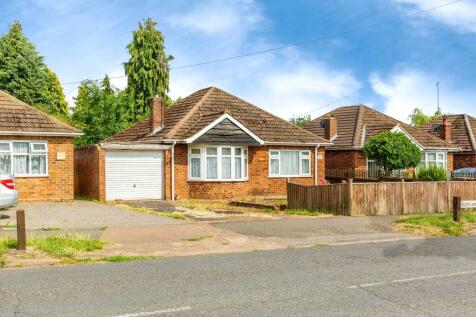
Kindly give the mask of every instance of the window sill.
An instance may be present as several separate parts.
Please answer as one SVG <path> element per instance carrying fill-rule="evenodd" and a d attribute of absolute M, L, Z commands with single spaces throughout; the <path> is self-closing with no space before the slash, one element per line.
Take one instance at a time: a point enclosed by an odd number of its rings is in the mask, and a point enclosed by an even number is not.
<path fill-rule="evenodd" d="M 268 178 L 285 178 L 283 179 L 290 178 L 311 178 L 314 176 L 310 175 L 298 175 L 284 176 L 278 175 L 280 176 L 276 175 L 268 175 Z"/>
<path fill-rule="evenodd" d="M 248 182 L 248 179 L 242 179 L 238 180 L 234 179 L 226 180 L 208 179 L 189 179 L 186 181 L 191 182 L 199 182 L 220 183 L 237 182 Z"/>
<path fill-rule="evenodd" d="M 14 178 L 47 178 L 50 176 L 48 175 L 14 175 Z"/>

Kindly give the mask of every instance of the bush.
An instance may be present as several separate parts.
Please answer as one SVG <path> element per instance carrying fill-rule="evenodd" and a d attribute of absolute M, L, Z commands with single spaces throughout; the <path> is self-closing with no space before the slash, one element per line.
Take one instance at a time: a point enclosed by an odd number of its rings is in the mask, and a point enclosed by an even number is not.
<path fill-rule="evenodd" d="M 418 179 L 429 181 L 446 181 L 448 178 L 447 172 L 444 168 L 436 166 L 431 166 L 427 168 L 425 167 L 421 167 L 418 169 L 417 176 Z"/>

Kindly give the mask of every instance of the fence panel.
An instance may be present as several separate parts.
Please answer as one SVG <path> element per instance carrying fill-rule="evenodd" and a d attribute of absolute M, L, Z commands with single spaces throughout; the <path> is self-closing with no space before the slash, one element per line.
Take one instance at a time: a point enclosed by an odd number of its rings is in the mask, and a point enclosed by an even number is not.
<path fill-rule="evenodd" d="M 288 207 L 292 209 L 304 209 L 339 215 L 398 215 L 447 212 L 451 210 L 453 196 L 459 196 L 464 200 L 476 200 L 476 181 L 458 181 L 456 182 L 406 182 L 397 183 L 393 182 L 383 183 L 362 183 L 310 186 L 288 183 Z"/>

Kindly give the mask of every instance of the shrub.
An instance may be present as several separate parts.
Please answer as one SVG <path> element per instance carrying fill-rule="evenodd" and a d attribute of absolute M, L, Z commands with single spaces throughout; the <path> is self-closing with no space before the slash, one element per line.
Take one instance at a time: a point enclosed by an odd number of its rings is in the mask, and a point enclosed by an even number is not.
<path fill-rule="evenodd" d="M 436 166 L 431 166 L 429 167 L 421 167 L 418 169 L 417 176 L 418 179 L 429 181 L 444 181 L 448 179 L 447 171 L 444 168 Z"/>
<path fill-rule="evenodd" d="M 418 147 L 414 144 L 401 132 L 394 132 L 386 131 L 388 132 L 383 132 L 369 139 L 364 146 L 364 152 L 369 160 L 375 160 L 376 164 L 384 169 L 387 174 L 394 170 L 401 170 L 415 167 L 420 163 L 421 157 L 421 152 Z"/>

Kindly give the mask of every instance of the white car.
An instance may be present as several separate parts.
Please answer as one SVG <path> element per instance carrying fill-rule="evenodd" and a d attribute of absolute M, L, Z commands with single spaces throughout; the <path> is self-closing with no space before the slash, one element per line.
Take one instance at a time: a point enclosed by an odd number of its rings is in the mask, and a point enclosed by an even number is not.
<path fill-rule="evenodd" d="M 0 209 L 5 209 L 13 206 L 17 204 L 19 195 L 15 189 L 15 185 L 14 176 L 7 174 L 0 174 Z"/>

